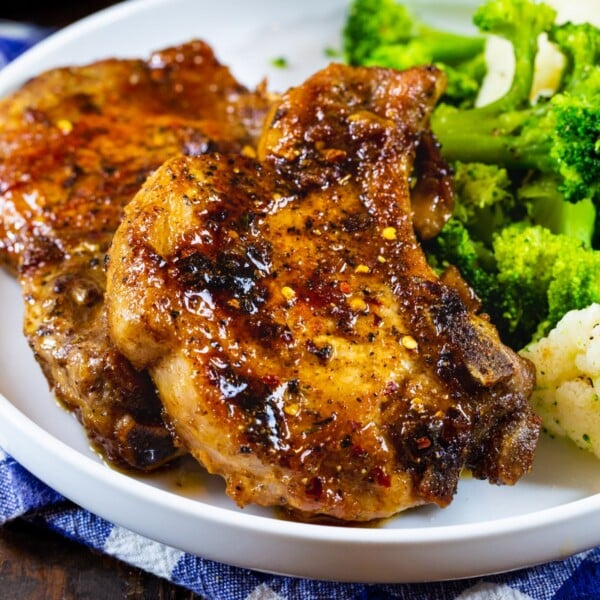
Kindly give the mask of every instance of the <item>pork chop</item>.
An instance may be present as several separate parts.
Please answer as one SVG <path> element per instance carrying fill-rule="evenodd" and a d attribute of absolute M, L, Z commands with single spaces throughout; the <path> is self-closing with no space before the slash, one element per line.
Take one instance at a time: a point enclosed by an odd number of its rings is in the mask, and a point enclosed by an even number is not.
<path fill-rule="evenodd" d="M 177 154 L 194 155 L 217 149 L 234 153 L 255 145 L 269 103 L 263 89 L 252 93 L 235 80 L 204 42 L 196 41 L 154 53 L 147 61 L 110 59 L 84 66 L 53 69 L 32 80 L 0 102 L 0 257 L 18 276 L 25 300 L 25 334 L 58 400 L 77 414 L 94 444 L 110 461 L 127 468 L 153 469 L 179 453 L 162 419 L 162 408 L 148 374 L 137 372 L 112 344 L 108 336 L 104 304 L 105 279 L 104 256 L 126 205 L 148 175 L 167 159 Z"/>
<path fill-rule="evenodd" d="M 259 160 L 222 154 L 169 160 L 150 178 L 128 206 L 109 253 L 108 288 L 109 327 L 115 343 L 137 368 L 148 369 L 159 390 L 170 423 L 180 440 L 209 471 L 225 477 L 228 494 L 239 503 L 287 507 L 298 515 L 360 521 L 390 516 L 403 509 L 427 503 L 446 506 L 454 496 L 463 466 L 496 484 L 514 484 L 530 467 L 540 427 L 527 402 L 534 380 L 532 365 L 501 344 L 493 325 L 467 308 L 456 289 L 442 282 L 430 268 L 414 232 L 410 199 L 415 158 L 421 144 L 430 144 L 429 115 L 443 87 L 443 75 L 433 67 L 402 71 L 332 65 L 285 94 L 273 110 L 259 145 Z"/>

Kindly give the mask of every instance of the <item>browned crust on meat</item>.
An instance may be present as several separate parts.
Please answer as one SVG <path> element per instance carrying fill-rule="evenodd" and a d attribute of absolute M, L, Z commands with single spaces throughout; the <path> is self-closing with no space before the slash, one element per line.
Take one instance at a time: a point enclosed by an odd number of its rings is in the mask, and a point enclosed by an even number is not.
<path fill-rule="evenodd" d="M 173 428 L 197 459 L 227 480 L 227 492 L 240 504 L 282 505 L 303 513 L 347 520 L 369 520 L 424 503 L 449 504 L 464 466 L 495 483 L 513 483 L 529 469 L 540 425 L 527 405 L 533 382 L 532 366 L 501 344 L 490 322 L 469 310 L 456 289 L 441 282 L 426 262 L 412 225 L 410 180 L 419 147 L 428 132 L 428 117 L 444 83 L 437 69 L 414 69 L 404 72 L 332 65 L 284 95 L 269 119 L 259 150 L 259 161 L 223 154 L 171 160 L 159 169 L 130 204 L 111 248 L 108 279 L 110 328 L 118 347 L 139 367 L 148 367 L 157 385 Z"/>
<path fill-rule="evenodd" d="M 104 303 L 105 282 L 104 257 L 126 205 L 149 174 L 167 159 L 178 154 L 195 155 L 215 150 L 241 152 L 245 146 L 253 146 L 270 101 L 262 90 L 252 92 L 243 87 L 215 57 L 209 46 L 199 40 L 156 52 L 147 60 L 105 60 L 85 66 L 55 69 L 40 75 L 0 102 L 0 259 L 18 273 L 25 301 L 25 333 L 49 383 L 65 406 L 77 414 L 91 439 L 109 460 L 123 467 L 146 470 L 159 466 L 180 453 L 163 421 L 161 404 L 147 374 L 138 372 L 115 348 L 108 336 Z"/>

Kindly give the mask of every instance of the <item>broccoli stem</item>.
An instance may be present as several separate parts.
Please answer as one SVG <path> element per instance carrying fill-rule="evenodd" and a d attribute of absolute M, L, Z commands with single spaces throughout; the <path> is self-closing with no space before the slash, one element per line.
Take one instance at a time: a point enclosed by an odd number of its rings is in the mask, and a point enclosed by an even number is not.
<path fill-rule="evenodd" d="M 444 156 L 448 161 L 473 162 L 481 162 L 489 164 L 500 164 L 510 168 L 532 168 L 531 161 L 536 169 L 539 155 L 543 156 L 543 151 L 531 153 L 532 148 L 528 147 L 525 153 L 520 148 L 522 143 L 517 134 L 522 126 L 530 117 L 530 111 L 520 111 L 495 114 L 486 107 L 467 110 L 458 110 L 441 106 L 433 115 L 431 126 L 441 144 Z"/>
<path fill-rule="evenodd" d="M 485 45 L 485 39 L 481 37 L 472 37 L 436 29 L 423 25 L 420 28 L 419 35 L 416 39 L 420 44 L 424 44 L 431 56 L 432 62 L 441 62 L 452 66 L 472 58 L 483 52 Z"/>
<path fill-rule="evenodd" d="M 565 235 L 578 240 L 587 248 L 591 248 L 593 239 L 596 215 L 596 209 L 591 199 L 584 199 L 574 203 L 564 200 L 558 189 L 556 178 L 552 176 L 540 176 L 531 181 L 525 181 L 518 190 L 518 199 L 526 205 L 529 217 L 533 224 L 545 227 L 555 234 Z"/>

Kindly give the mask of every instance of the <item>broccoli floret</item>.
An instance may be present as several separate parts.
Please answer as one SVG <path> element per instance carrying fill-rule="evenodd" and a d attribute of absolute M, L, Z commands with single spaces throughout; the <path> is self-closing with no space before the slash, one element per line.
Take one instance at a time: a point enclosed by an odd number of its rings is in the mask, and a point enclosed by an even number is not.
<path fill-rule="evenodd" d="M 354 65 L 378 66 L 401 69 L 424 64 L 434 64 L 447 73 L 448 79 L 445 100 L 454 104 L 473 103 L 486 72 L 484 55 L 485 39 L 481 36 L 469 36 L 438 30 L 420 21 L 403 5 L 394 0 L 354 0 L 350 7 L 343 34 L 345 56 L 348 63 Z"/>
<path fill-rule="evenodd" d="M 496 233 L 512 223 L 521 223 L 525 225 L 540 225 L 556 233 L 567 235 L 575 238 L 587 246 L 591 246 L 596 211 L 592 203 L 587 199 L 574 204 L 564 201 L 557 189 L 556 182 L 548 177 L 531 177 L 514 181 L 507 169 L 494 164 L 456 162 L 453 166 L 455 199 L 454 197 L 453 217 L 465 225 L 472 237 L 490 249 L 493 237 Z"/>
<path fill-rule="evenodd" d="M 451 67 L 445 63 L 436 62 L 435 65 L 445 72 L 447 78 L 446 87 L 444 94 L 444 101 L 447 103 L 464 107 L 473 105 L 479 93 L 484 78 L 487 72 L 487 65 L 484 53 L 483 52 L 470 59 L 463 62 L 457 67 Z"/>
<path fill-rule="evenodd" d="M 489 314 L 504 341 L 515 348 L 521 348 L 531 341 L 545 335 L 568 311 L 585 307 L 594 302 L 600 302 L 600 251 L 593 250 L 571 235 L 553 234 L 548 228 L 532 224 L 528 218 L 513 222 L 510 211 L 520 208 L 511 194 L 502 169 L 485 165 L 460 165 L 458 183 L 465 179 L 465 186 L 458 186 L 454 215 L 442 229 L 439 235 L 426 245 L 429 262 L 440 272 L 450 265 L 456 266 L 482 302 L 483 311 Z M 477 202 L 477 184 L 485 181 L 488 189 L 482 188 L 482 202 Z M 489 227 L 484 233 L 491 238 L 489 242 L 483 242 L 481 226 L 487 222 Z M 469 179 L 473 173 L 479 173 L 479 178 Z M 494 218 L 485 220 L 486 213 Z M 487 173 L 482 168 L 491 169 Z"/>
<path fill-rule="evenodd" d="M 513 184 L 506 169 L 497 166 L 480 163 L 463 163 L 457 162 L 454 166 L 454 178 L 455 200 L 453 212 L 453 217 L 462 222 L 474 238 L 487 246 L 491 245 L 492 238 L 495 232 L 514 219 L 517 208 L 515 197 L 512 188 Z"/>
<path fill-rule="evenodd" d="M 495 260 L 492 254 L 481 242 L 475 241 L 464 224 L 458 218 L 451 218 L 446 224 L 440 233 L 430 245 L 428 255 L 434 267 L 440 272 L 450 265 L 457 267 L 462 275 L 466 279 L 483 302 L 487 305 L 488 294 L 495 286 Z"/>
<path fill-rule="evenodd" d="M 393 0 L 355 0 L 350 7 L 343 34 L 344 49 L 348 63 L 354 65 L 361 65 L 370 57 L 375 49 L 381 46 L 391 45 L 408 41 L 419 33 L 415 29 L 416 23 L 406 7 Z"/>
<path fill-rule="evenodd" d="M 592 302 L 600 302 L 600 252 L 586 247 L 570 236 L 554 234 L 544 227 L 513 224 L 503 229 L 495 238 L 493 244 L 497 284 L 503 290 L 502 307 L 506 335 L 516 347 L 522 347 L 530 341 L 545 336 L 568 311 L 589 306 Z"/>
<path fill-rule="evenodd" d="M 560 94 L 552 99 L 550 117 L 554 122 L 553 138 L 550 149 L 550 155 L 554 162 L 552 166 L 563 178 L 559 187 L 567 200 L 574 201 L 585 198 L 593 199 L 597 204 L 600 199 L 600 105 L 598 101 L 600 97 L 600 84 L 591 96 L 592 87 L 589 88 L 590 96 L 576 97 L 570 94 Z M 597 78 L 600 82 L 600 70 Z"/>
<path fill-rule="evenodd" d="M 478 108 L 463 109 L 441 104 L 433 115 L 432 128 L 441 142 L 443 155 L 450 161 L 476 161 L 505 166 L 514 178 L 535 179 L 538 186 L 554 189 L 556 201 L 578 202 L 587 199 L 597 207 L 600 203 L 600 104 L 597 99 L 600 93 L 600 68 L 598 64 L 598 48 L 600 44 L 600 30 L 592 25 L 554 25 L 555 11 L 548 6 L 529 0 L 490 0 L 476 11 L 474 21 L 484 31 L 503 36 L 512 43 L 516 60 L 515 75 L 509 91 L 495 102 Z M 531 103 L 531 95 L 538 36 L 546 32 L 567 58 L 559 90 L 550 98 Z"/>
<path fill-rule="evenodd" d="M 440 274 L 450 266 L 456 267 L 482 303 L 484 311 L 490 315 L 494 323 L 498 324 L 503 317 L 502 312 L 499 308 L 502 292 L 498 284 L 495 260 L 492 252 L 482 243 L 474 239 L 464 223 L 453 216 L 445 225 L 437 237 L 426 243 L 426 252 L 429 263 Z"/>
<path fill-rule="evenodd" d="M 556 44 L 562 53 L 567 63 L 562 78 L 561 88 L 568 91 L 577 92 L 579 85 L 589 86 L 589 77 L 599 76 L 596 67 L 600 59 L 600 30 L 596 27 L 589 23 L 573 24 L 569 22 L 558 26 L 553 26 L 548 33 L 550 40 Z M 596 78 L 596 87 L 599 82 Z"/>

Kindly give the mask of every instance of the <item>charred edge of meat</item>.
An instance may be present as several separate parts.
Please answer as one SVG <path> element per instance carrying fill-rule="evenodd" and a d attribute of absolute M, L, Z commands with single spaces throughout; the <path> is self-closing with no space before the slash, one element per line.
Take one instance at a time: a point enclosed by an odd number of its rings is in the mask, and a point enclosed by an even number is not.
<path fill-rule="evenodd" d="M 399 278 L 394 290 L 409 311 L 414 335 L 418 339 L 421 356 L 447 386 L 454 403 L 460 410 L 451 408 L 438 418 L 433 415 L 407 412 L 408 418 L 387 417 L 390 437 L 414 478 L 416 487 L 428 498 L 450 502 L 462 464 L 473 468 L 475 477 L 488 478 L 492 483 L 514 483 L 529 469 L 539 432 L 539 420 L 531 415 L 527 401 L 533 382 L 531 365 L 501 345 L 487 322 L 472 320 L 457 291 L 438 282 L 419 280 L 415 278 Z M 491 396 L 495 402 L 482 401 Z"/>
<path fill-rule="evenodd" d="M 523 361 L 507 349 L 501 346 L 488 330 L 483 329 L 484 322 L 476 324 L 471 318 L 458 292 L 454 289 L 438 281 L 400 277 L 395 285 L 395 292 L 406 306 L 412 306 L 411 317 L 413 330 L 423 342 L 421 346 L 423 351 L 433 351 L 428 360 L 437 366 L 437 374 L 444 381 L 454 380 L 459 389 L 465 388 L 469 392 L 475 392 L 482 387 L 488 388 L 502 381 L 507 381 L 514 375 L 516 362 L 525 366 Z M 523 402 L 528 390 L 523 390 Z"/>
<path fill-rule="evenodd" d="M 456 491 L 458 479 L 466 457 L 466 450 L 470 440 L 472 424 L 466 415 L 457 408 L 451 407 L 444 412 L 438 411 L 432 412 L 424 408 L 418 411 L 408 405 L 401 390 L 399 389 L 389 394 L 390 398 L 382 407 L 383 419 L 385 423 L 384 430 L 396 453 L 396 458 L 400 467 L 410 473 L 419 496 L 430 502 L 434 502 L 443 507 L 450 503 Z"/>
<path fill-rule="evenodd" d="M 482 479 L 487 479 L 492 483 L 500 485 L 514 485 L 531 467 L 538 441 L 541 423 L 541 419 L 536 415 L 523 411 L 519 419 L 515 419 L 516 414 L 511 414 L 507 417 L 500 419 L 496 425 L 469 456 L 466 466 L 471 469 L 474 477 Z"/>

